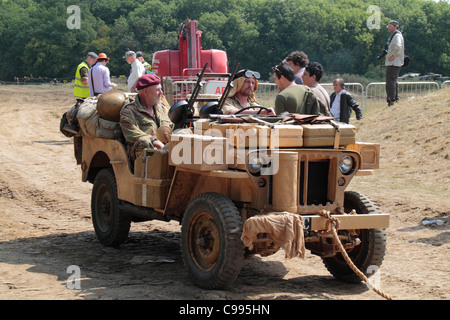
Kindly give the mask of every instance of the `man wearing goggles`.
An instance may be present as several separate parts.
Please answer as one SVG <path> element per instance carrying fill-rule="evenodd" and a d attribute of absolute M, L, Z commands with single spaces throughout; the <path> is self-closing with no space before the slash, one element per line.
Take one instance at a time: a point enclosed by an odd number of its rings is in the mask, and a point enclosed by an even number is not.
<path fill-rule="evenodd" d="M 254 93 L 257 89 L 258 85 L 258 80 L 256 80 L 260 78 L 260 73 L 246 69 L 237 72 L 234 77 L 233 82 L 233 87 L 230 92 L 224 104 L 223 109 L 223 114 L 233 114 L 239 111 L 244 108 L 255 106 L 261 106 L 256 100 Z M 249 109 L 241 112 L 247 114 L 275 114 L 273 109 L 269 109 L 269 113 L 265 110 L 261 111 L 260 107 L 253 109 Z"/>

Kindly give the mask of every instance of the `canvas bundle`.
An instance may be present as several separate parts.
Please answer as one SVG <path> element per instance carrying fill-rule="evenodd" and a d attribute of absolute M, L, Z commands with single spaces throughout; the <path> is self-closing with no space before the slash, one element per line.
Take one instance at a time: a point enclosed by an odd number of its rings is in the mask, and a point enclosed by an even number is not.
<path fill-rule="evenodd" d="M 77 114 L 77 117 L 80 128 L 87 136 L 107 138 L 112 139 L 116 139 L 120 138 L 121 134 L 121 130 L 119 122 L 111 121 L 101 118 L 97 111 L 97 100 L 93 99 L 88 99 L 82 104 L 81 104 Z"/>

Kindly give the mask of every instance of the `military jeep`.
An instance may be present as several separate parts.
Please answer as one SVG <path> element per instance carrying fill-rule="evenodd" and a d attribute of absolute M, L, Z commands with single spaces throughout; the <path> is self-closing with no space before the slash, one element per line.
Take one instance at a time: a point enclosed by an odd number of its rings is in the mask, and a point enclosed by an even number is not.
<path fill-rule="evenodd" d="M 349 282 L 361 281 L 344 260 L 337 242 L 341 243 L 356 266 L 365 274 L 370 266 L 380 266 L 384 256 L 389 215 L 380 212 L 376 204 L 367 197 L 356 192 L 345 190 L 354 176 L 372 174 L 379 164 L 379 144 L 356 142 L 354 126 L 336 122 L 326 117 L 306 115 L 265 116 L 240 114 L 227 116 L 220 113 L 227 91 L 218 100 L 200 101 L 201 73 L 197 85 L 189 99 L 171 107 L 169 113 L 175 128 L 165 128 L 160 139 L 168 143 L 163 150 L 145 150 L 132 164 L 127 154 L 125 143 L 120 134 L 102 135 L 95 131 L 87 134 L 84 124 L 76 138 L 75 149 L 82 172 L 82 181 L 93 183 L 91 205 L 93 226 L 100 242 L 107 246 L 118 246 L 127 239 L 131 223 L 150 220 L 179 221 L 181 225 L 181 250 L 186 269 L 195 284 L 203 288 L 212 289 L 223 288 L 231 285 L 238 275 L 245 259 L 254 255 L 268 256 L 283 248 L 287 258 L 304 257 L 305 249 L 322 258 L 326 267 L 336 278 Z M 339 240 L 330 233 L 330 222 L 325 213 L 338 220 L 337 231 Z M 117 133 L 118 122 L 102 119 L 112 131 Z M 229 78 L 227 89 L 233 74 L 211 75 Z M 199 103 L 198 110 L 192 106 L 195 101 Z M 97 123 L 103 115 L 97 115 Z"/>

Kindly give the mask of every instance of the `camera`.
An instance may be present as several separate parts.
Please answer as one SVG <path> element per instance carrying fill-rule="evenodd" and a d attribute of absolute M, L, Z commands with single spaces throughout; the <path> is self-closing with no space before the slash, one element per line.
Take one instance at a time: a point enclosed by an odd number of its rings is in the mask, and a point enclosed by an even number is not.
<path fill-rule="evenodd" d="M 381 54 L 376 57 L 378 60 L 382 59 L 388 52 L 388 50 L 387 49 L 383 49 L 383 52 L 382 50 Z"/>

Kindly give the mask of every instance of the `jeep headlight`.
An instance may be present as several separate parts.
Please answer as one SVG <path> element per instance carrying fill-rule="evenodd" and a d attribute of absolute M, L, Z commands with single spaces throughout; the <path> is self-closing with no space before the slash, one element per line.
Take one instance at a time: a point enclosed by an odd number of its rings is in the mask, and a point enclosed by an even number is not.
<path fill-rule="evenodd" d="M 339 160 L 339 164 L 338 165 L 339 169 L 342 174 L 347 175 L 352 172 L 354 164 L 354 161 L 352 157 L 348 156 L 344 156 Z"/>

